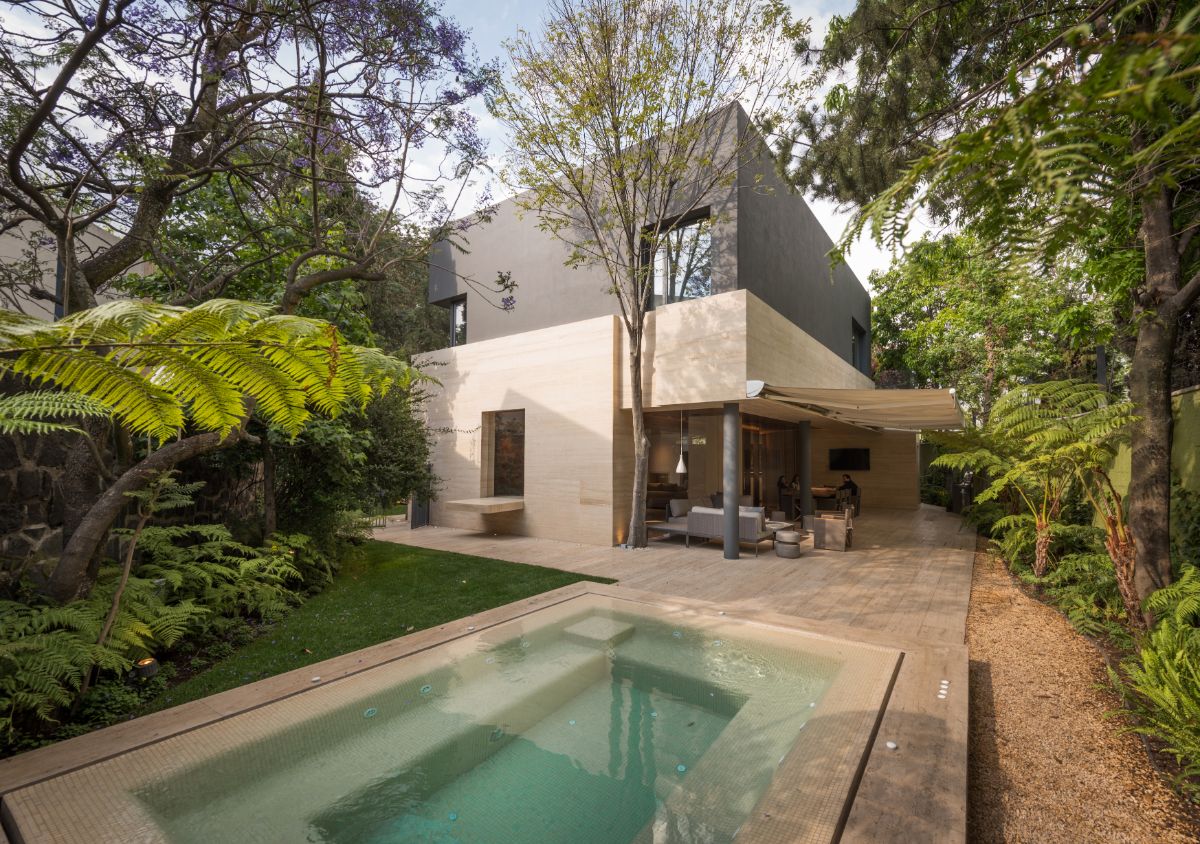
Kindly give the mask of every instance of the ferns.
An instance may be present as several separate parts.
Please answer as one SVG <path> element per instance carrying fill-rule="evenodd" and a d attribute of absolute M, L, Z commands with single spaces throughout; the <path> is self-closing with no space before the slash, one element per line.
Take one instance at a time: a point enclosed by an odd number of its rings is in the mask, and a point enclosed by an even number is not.
<path fill-rule="evenodd" d="M 115 621 L 102 646 L 96 644 L 120 579 L 121 567 L 114 564 L 101 567 L 96 585 L 88 598 L 63 605 L 31 605 L 10 601 L 0 602 L 0 749 L 37 724 L 54 724 L 61 710 L 75 703 L 87 677 L 93 670 L 120 676 L 140 657 L 162 652 L 226 619 L 248 616 L 271 620 L 301 601 L 299 595 L 308 583 L 324 583 L 330 576 L 329 561 L 310 546 L 307 537 L 277 536 L 261 549 L 235 542 L 227 528 L 219 525 L 144 527 L 138 543 L 143 557 L 125 584 Z M 187 500 L 188 486 L 168 488 L 165 503 Z"/>
<path fill-rule="evenodd" d="M 132 432 L 164 439 L 176 434 L 188 421 L 201 430 L 229 433 L 246 415 L 248 401 L 269 422 L 294 435 L 314 410 L 332 417 L 349 407 L 359 407 L 394 386 L 406 388 L 422 377 L 404 362 L 378 351 L 347 344 L 333 325 L 316 320 L 273 314 L 267 306 L 230 300 L 213 300 L 191 309 L 123 299 L 73 314 L 53 324 L 9 312 L 0 321 L 0 375 L 10 371 L 75 395 L 74 399 L 55 399 L 56 393 L 28 393 L 0 406 L 0 432 L 21 431 L 35 433 L 66 428 L 44 420 L 73 415 L 112 415 Z"/>
<path fill-rule="evenodd" d="M 1136 658 L 1123 663 L 1125 678 L 1110 670 L 1110 678 L 1136 716 L 1137 724 L 1131 729 L 1159 740 L 1181 765 L 1179 783 L 1200 801 L 1200 629 L 1180 622 L 1172 615 L 1163 618 L 1144 640 Z"/>
<path fill-rule="evenodd" d="M 1180 566 L 1180 576 L 1173 583 L 1154 592 L 1147 600 L 1147 608 L 1158 617 L 1171 617 L 1180 625 L 1200 625 L 1200 569 L 1195 565 L 1185 562 Z M 1200 645 L 1200 637 L 1196 643 Z"/>
<path fill-rule="evenodd" d="M 29 434 L 41 435 L 56 432 L 82 433 L 75 425 L 59 421 L 64 418 L 85 416 L 96 417 L 107 416 L 110 410 L 107 406 L 85 395 L 47 391 L 35 391 L 0 397 L 0 435 Z"/>
<path fill-rule="evenodd" d="M 102 656 L 94 644 L 102 619 L 91 605 L 80 602 L 63 606 L 30 606 L 10 601 L 0 601 L 0 739 L 11 733 L 15 721 L 24 717 L 53 722 L 56 711 L 72 702 L 85 674 Z"/>

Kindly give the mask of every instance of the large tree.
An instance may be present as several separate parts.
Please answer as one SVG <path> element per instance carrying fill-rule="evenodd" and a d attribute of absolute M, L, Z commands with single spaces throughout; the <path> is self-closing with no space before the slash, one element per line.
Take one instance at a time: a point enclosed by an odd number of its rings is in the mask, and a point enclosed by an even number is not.
<path fill-rule="evenodd" d="M 790 43 L 807 32 L 807 24 L 793 22 L 785 5 L 777 0 L 551 0 L 542 32 L 522 33 L 507 45 L 512 70 L 495 99 L 493 112 L 512 134 L 508 174 L 511 185 L 524 191 L 517 200 L 545 229 L 571 247 L 571 262 L 601 267 L 611 283 L 626 334 L 631 391 L 634 465 L 629 543 L 646 545 L 645 506 L 649 445 L 643 418 L 643 331 L 652 299 L 654 255 L 659 248 L 671 249 L 691 213 L 739 186 L 739 175 L 762 148 L 760 130 L 773 128 L 798 91 Z M 735 104 L 745 105 L 751 119 L 746 121 Z"/>
<path fill-rule="evenodd" d="M 1048 272 L 1034 273 L 1024 266 L 1000 266 L 987 246 L 969 233 L 922 238 L 885 272 L 871 273 L 873 359 L 876 380 L 889 386 L 953 388 L 976 425 L 985 425 L 995 401 L 1013 386 L 1047 378 L 1087 377 L 1095 362 L 1094 345 L 1106 341 L 1112 325 L 1103 305 L 1066 272 L 1058 272 L 1052 283 L 1047 283 Z"/>
<path fill-rule="evenodd" d="M 393 257 L 383 235 L 399 217 L 439 225 L 451 216 L 444 188 L 465 179 L 482 158 L 483 146 L 464 102 L 484 89 L 490 71 L 472 65 L 464 32 L 426 0 L 393 0 L 367 4 L 346 0 L 307 0 L 170 3 L 157 0 L 7 0 L 0 22 L 0 145 L 5 165 L 0 176 L 0 232 L 17 231 L 48 244 L 65 281 L 58 304 L 66 314 L 95 304 L 96 292 L 152 254 L 169 269 L 176 257 L 157 249 L 161 225 L 175 202 L 216 179 L 230 185 L 232 209 L 247 193 L 284 202 L 296 209 L 288 235 L 304 247 L 291 255 L 281 305 L 291 312 L 301 296 L 322 284 L 344 279 L 376 277 Z M 381 195 L 385 214 L 359 215 L 354 224 L 330 206 L 362 189 Z M 194 294 L 237 268 L 235 248 L 206 250 L 219 271 L 203 275 L 187 292 Z M 283 223 L 266 219 L 260 235 Z"/>
<path fill-rule="evenodd" d="M 29 252 L 0 276 L 0 283 L 18 283 L 70 315 L 95 305 L 99 293 L 141 262 L 152 261 L 155 279 L 137 288 L 178 304 L 192 304 L 230 293 L 276 304 L 287 314 L 303 310 L 304 300 L 350 282 L 385 286 L 401 267 L 423 261 L 428 240 L 440 236 L 485 152 L 466 101 L 486 88 L 492 70 L 474 63 L 464 31 L 429 0 L 391 0 L 367 5 L 353 0 L 305 0 L 172 3 L 150 0 L 6 0 L 0 17 L 0 236 L 26 238 Z M 68 535 L 110 483 L 102 456 L 77 437 L 62 488 Z M 189 456 L 212 437 L 184 432 L 184 440 L 159 454 Z M 42 289 L 42 269 L 57 269 L 62 282 L 57 292 Z M 125 459 L 115 461 L 118 485 L 133 466 Z M 85 422 L 99 441 L 107 422 Z M 128 434 L 117 424 L 118 453 Z M 333 317 L 331 308 L 309 309 Z"/>
<path fill-rule="evenodd" d="M 1163 2 L 1059 4 L 905 2 L 901 0 L 863 0 L 850 17 L 834 24 L 820 62 L 831 75 L 855 62 L 855 82 L 833 88 L 824 117 L 802 114 L 796 135 L 808 146 L 782 148 L 796 182 L 866 207 L 844 244 L 870 223 L 877 237 L 894 245 L 902 240 L 917 208 L 972 226 L 1004 262 L 1031 259 L 1050 264 L 1084 245 L 1104 253 L 1113 274 L 1092 277 L 1098 288 L 1127 302 L 1133 343 L 1128 384 L 1138 418 L 1132 429 L 1133 472 L 1128 501 L 1138 591 L 1143 598 L 1170 581 L 1169 526 L 1171 429 L 1170 380 L 1178 327 L 1200 296 L 1200 251 L 1193 236 L 1200 225 L 1196 148 L 1200 145 L 1200 41 L 1194 31 L 1200 7 Z M 1095 248 L 1096 229 L 1125 234 Z M 853 135 L 864 140 L 856 149 L 837 148 Z"/>

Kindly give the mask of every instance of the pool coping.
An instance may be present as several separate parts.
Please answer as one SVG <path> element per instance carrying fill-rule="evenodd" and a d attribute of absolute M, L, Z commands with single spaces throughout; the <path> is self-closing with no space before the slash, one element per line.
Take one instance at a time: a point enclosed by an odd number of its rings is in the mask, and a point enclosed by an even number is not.
<path fill-rule="evenodd" d="M 911 638 L 728 605 L 584 581 L 246 685 L 0 761 L 0 829 L 16 844 L 34 844 L 23 840 L 4 804 L 6 794 L 313 689 L 315 676 L 322 685 L 425 651 L 487 627 L 515 620 L 544 608 L 590 594 L 706 614 L 723 612 L 729 620 L 742 620 L 811 635 L 900 650 L 903 655 L 888 698 L 869 743 L 838 839 L 844 841 L 965 841 L 966 831 L 967 741 L 967 647 L 932 644 Z M 786 802 L 777 805 L 776 820 L 786 823 Z"/>

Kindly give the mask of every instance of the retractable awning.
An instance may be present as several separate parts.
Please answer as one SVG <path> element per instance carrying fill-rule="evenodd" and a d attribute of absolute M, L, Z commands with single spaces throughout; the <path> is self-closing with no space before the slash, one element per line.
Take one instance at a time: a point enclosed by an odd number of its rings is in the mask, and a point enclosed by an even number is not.
<path fill-rule="evenodd" d="M 842 423 L 871 429 L 915 431 L 928 430 L 955 430 L 963 428 L 963 420 L 953 391 L 946 389 L 838 389 L 779 387 L 760 381 L 747 381 L 747 398 L 760 398 L 788 404 Z"/>

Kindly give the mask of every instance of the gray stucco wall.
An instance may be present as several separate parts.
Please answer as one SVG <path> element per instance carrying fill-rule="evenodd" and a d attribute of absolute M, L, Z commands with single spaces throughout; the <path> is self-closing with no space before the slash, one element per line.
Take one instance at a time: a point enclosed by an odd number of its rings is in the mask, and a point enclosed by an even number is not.
<path fill-rule="evenodd" d="M 754 174 L 762 174 L 761 186 L 742 188 L 738 201 L 740 221 L 738 247 L 739 287 L 747 290 L 869 376 L 870 296 L 848 265 L 842 263 L 831 271 L 828 253 L 834 244 L 802 197 L 791 192 L 777 176 L 770 161 L 765 159 L 743 166 L 742 185 L 756 185 Z M 851 360 L 852 318 L 865 332 L 866 349 L 857 361 Z"/>
<path fill-rule="evenodd" d="M 565 244 L 538 228 L 535 214 L 520 215 L 514 199 L 501 202 L 490 222 L 472 226 L 462 234 L 469 252 L 458 252 L 445 243 L 437 244 L 431 254 L 429 301 L 443 304 L 458 296 L 467 296 L 467 342 L 474 342 L 618 312 L 617 298 L 607 292 L 609 285 L 605 272 L 595 267 L 568 268 L 564 264 L 570 253 Z M 517 283 L 515 309 L 506 312 L 498 308 L 500 295 L 484 296 L 463 278 L 470 278 L 486 291 L 501 271 L 510 272 Z"/>
<path fill-rule="evenodd" d="M 852 318 L 866 333 L 864 340 L 869 350 L 870 300 L 867 292 L 846 264 L 831 271 L 828 253 L 833 243 L 802 198 L 790 192 L 775 174 L 774 164 L 765 153 L 741 167 L 737 184 L 720 190 L 707 203 L 713 215 L 713 293 L 745 288 L 842 357 L 869 374 L 869 351 L 862 354 L 860 362 L 851 360 Z M 444 304 L 464 294 L 467 299 L 467 342 L 474 342 L 619 312 L 619 306 L 604 270 L 594 266 L 566 268 L 570 248 L 539 228 L 535 213 L 521 215 L 514 199 L 500 203 L 492 219 L 463 232 L 469 253 L 456 252 L 447 244 L 437 244 L 431 255 L 429 301 Z M 501 271 L 510 272 L 517 284 L 515 309 L 508 313 L 497 308 L 499 296 L 485 297 L 462 278 L 470 278 L 486 289 Z M 737 123 L 743 131 L 749 118 L 738 108 Z"/>

